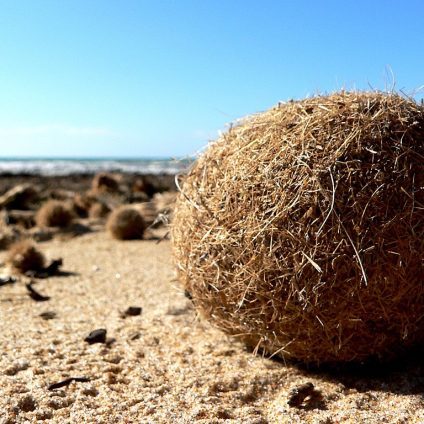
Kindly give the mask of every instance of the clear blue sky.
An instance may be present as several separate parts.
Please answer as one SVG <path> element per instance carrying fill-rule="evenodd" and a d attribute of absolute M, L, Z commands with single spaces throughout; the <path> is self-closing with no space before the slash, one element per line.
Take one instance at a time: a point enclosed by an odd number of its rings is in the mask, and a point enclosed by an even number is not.
<path fill-rule="evenodd" d="M 366 0 L 352 1 L 212 0 L 0 0 L 0 156 L 182 156 L 194 154 L 231 121 L 241 116 L 269 108 L 277 102 L 341 88 L 383 88 L 392 84 L 391 69 L 395 77 L 397 89 L 410 93 L 424 84 L 424 1 Z"/>

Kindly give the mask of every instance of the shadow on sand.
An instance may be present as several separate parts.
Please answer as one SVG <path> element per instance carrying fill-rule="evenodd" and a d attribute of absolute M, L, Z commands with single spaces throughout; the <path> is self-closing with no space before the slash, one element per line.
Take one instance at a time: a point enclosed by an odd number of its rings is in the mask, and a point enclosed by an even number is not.
<path fill-rule="evenodd" d="M 395 359 L 384 362 L 376 358 L 372 358 L 365 362 L 359 363 L 355 362 L 343 364 L 323 364 L 319 366 L 285 361 L 283 359 L 274 357 L 271 360 L 288 365 L 292 365 L 298 368 L 304 375 L 334 383 L 341 383 L 348 389 L 354 389 L 359 392 L 376 391 L 388 392 L 396 394 L 409 395 L 420 395 L 424 396 L 424 343 L 397 355 Z"/>

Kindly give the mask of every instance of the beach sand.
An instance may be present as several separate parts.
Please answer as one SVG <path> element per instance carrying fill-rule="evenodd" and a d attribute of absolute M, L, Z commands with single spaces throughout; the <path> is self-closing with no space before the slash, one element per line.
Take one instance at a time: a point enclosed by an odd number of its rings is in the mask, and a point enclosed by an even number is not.
<path fill-rule="evenodd" d="M 197 316 L 190 301 L 178 285 L 171 252 L 171 242 L 166 239 L 159 241 L 167 232 L 167 228 L 155 229 L 148 240 L 120 241 L 112 239 L 99 224 L 89 233 L 76 237 L 60 235 L 38 246 L 50 260 L 62 257 L 64 275 L 36 280 L 33 288 L 51 299 L 40 303 L 31 299 L 25 286 L 30 278 L 21 276 L 15 283 L 0 286 L 0 424 L 47 422 L 52 423 L 321 423 L 424 423 L 424 366 L 420 356 L 411 355 L 389 366 L 351 370 L 312 370 L 253 354 L 241 344 L 212 327 Z M 89 344 L 85 339 L 93 329 L 107 329 L 106 343 Z M 314 389 L 304 401 L 292 394 L 306 383 L 313 383 Z M 130 306 L 142 307 L 141 315 L 123 317 L 122 313 Z M 75 381 L 55 389 L 49 386 L 67 379 L 81 377 L 90 381 Z M 7 257 L 3 250 L 0 254 L 0 263 Z M 46 319 L 39 315 L 47 312 L 53 313 Z M 2 267 L 0 273 L 7 273 L 7 267 Z"/>
<path fill-rule="evenodd" d="M 424 422 L 422 390 L 424 386 L 423 366 L 419 363 L 407 363 L 376 376 L 355 376 L 350 373 L 311 372 L 295 366 L 253 355 L 241 345 L 197 318 L 191 304 L 176 283 L 169 241 L 146 240 L 125 242 L 113 240 L 103 230 L 67 240 L 56 239 L 40 245 L 49 259 L 63 257 L 63 268 L 69 275 L 39 280 L 35 286 L 40 293 L 52 297 L 46 302 L 35 302 L 27 295 L 23 277 L 14 284 L 0 287 L 0 423 L 48 422 L 55 423 L 216 423 L 223 422 L 255 423 L 312 422 L 317 423 Z M 314 383 L 318 397 L 297 407 L 287 405 L 291 390 L 306 382 Z M 113 340 L 108 344 L 88 344 L 84 339 L 93 329 L 107 328 L 107 337 Z M 87 377 L 90 382 L 73 382 L 68 386 L 49 391 L 49 385 L 70 377 Z M 122 318 L 120 313 L 130 306 L 142 306 L 142 315 Z M 44 320 L 40 314 L 47 311 L 56 312 L 56 318 Z"/>

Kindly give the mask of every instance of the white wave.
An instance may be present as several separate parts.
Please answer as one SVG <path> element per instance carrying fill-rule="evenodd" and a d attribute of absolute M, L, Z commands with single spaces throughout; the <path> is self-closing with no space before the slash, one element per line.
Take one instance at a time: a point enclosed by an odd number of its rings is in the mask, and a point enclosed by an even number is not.
<path fill-rule="evenodd" d="M 97 160 L 43 159 L 35 160 L 25 159 L 8 159 L 6 160 L 0 160 L 0 173 L 44 175 L 51 175 L 92 174 L 103 171 L 148 174 L 177 174 L 185 171 L 190 164 L 190 160 L 150 160 L 146 159 L 140 160 Z"/>

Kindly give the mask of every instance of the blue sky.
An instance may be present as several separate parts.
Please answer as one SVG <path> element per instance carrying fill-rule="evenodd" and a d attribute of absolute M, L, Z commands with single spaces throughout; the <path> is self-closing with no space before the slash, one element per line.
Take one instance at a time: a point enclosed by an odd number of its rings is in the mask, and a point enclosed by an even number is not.
<path fill-rule="evenodd" d="M 340 89 L 363 89 L 392 87 L 392 72 L 398 89 L 410 94 L 424 84 L 424 5 L 424 1 L 350 1 L 158 0 L 0 0 L 0 156 L 119 156 L 123 157 L 158 156 L 188 156 L 199 151 L 234 119 L 269 108 L 277 102 Z M 424 96 L 420 91 L 415 97 L 419 100 Z"/>

